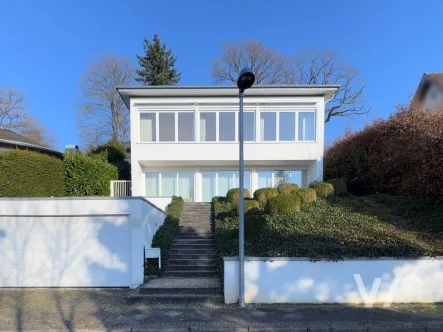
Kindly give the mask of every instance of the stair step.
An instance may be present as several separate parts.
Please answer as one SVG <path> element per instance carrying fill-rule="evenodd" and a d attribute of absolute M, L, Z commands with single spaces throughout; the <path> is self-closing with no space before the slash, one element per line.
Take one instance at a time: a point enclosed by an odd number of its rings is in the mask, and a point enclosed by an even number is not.
<path fill-rule="evenodd" d="M 218 260 L 216 259 L 179 259 L 169 258 L 168 263 L 167 261 L 168 267 L 179 265 L 196 266 L 211 266 L 215 267 L 217 264 Z"/>
<path fill-rule="evenodd" d="M 170 248 L 169 254 L 172 255 L 213 255 L 215 254 L 215 250 L 213 249 L 208 249 L 182 248 L 176 249 Z"/>
<path fill-rule="evenodd" d="M 222 288 L 218 287 L 204 288 L 197 287 L 195 288 L 140 288 L 140 294 L 161 295 L 174 295 L 178 294 L 183 295 L 200 295 L 204 294 L 209 295 L 222 295 Z"/>
<path fill-rule="evenodd" d="M 183 261 L 188 260 L 192 261 L 197 260 L 218 260 L 218 256 L 215 254 L 171 254 L 169 255 L 169 259 L 170 261 L 177 260 L 181 260 Z"/>
<path fill-rule="evenodd" d="M 165 277 L 178 277 L 187 278 L 208 277 L 216 277 L 217 275 L 217 271 L 213 269 L 212 270 L 194 271 L 180 271 L 170 270 L 172 271 L 167 270 L 164 274 Z"/>
<path fill-rule="evenodd" d="M 206 265 L 183 265 L 185 264 L 177 265 L 169 264 L 168 263 L 166 272 L 175 271 L 192 271 L 196 272 L 201 271 L 207 271 L 216 270 L 217 268 L 218 267 L 214 264 Z"/>
<path fill-rule="evenodd" d="M 171 244 L 170 248 L 171 250 L 186 249 L 205 249 L 209 250 L 213 249 L 214 251 L 215 247 L 214 244 Z"/>
<path fill-rule="evenodd" d="M 213 234 L 208 234 L 200 235 L 200 236 L 195 234 L 185 235 L 179 233 L 176 239 L 184 240 L 189 239 L 189 240 L 198 239 L 213 239 Z"/>
<path fill-rule="evenodd" d="M 199 239 L 201 238 L 193 239 L 177 239 L 177 238 L 171 242 L 172 245 L 177 244 L 214 244 L 214 240 L 212 239 Z"/>
<path fill-rule="evenodd" d="M 206 304 L 211 303 L 216 304 L 220 304 L 224 303 L 224 295 L 204 294 L 145 294 L 138 294 L 133 294 L 129 296 L 130 299 L 135 300 L 146 300 L 153 304 L 155 304 L 158 300 L 160 304 L 171 303 L 178 303 L 176 302 L 182 303 L 185 299 L 186 303 L 192 302 L 190 303 L 195 302 L 199 303 L 201 302 Z"/>

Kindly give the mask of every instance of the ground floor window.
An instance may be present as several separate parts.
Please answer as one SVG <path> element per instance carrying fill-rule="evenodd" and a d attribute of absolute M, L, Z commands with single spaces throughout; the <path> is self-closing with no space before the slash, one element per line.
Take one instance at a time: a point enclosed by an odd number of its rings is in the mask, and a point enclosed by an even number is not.
<path fill-rule="evenodd" d="M 298 170 L 285 170 L 263 171 L 257 171 L 258 177 L 258 189 L 263 188 L 272 187 L 276 188 L 279 184 L 288 183 L 293 183 L 297 184 L 301 187 L 303 186 L 302 175 L 302 171 Z"/>
<path fill-rule="evenodd" d="M 239 187 L 239 171 L 202 171 L 202 202 L 210 202 L 213 196 L 225 196 L 230 189 Z M 251 191 L 251 176 L 250 171 L 244 171 L 244 187 L 250 191 Z"/>
<path fill-rule="evenodd" d="M 167 172 L 149 172 L 145 173 L 145 192 L 147 197 L 165 197 L 177 195 L 182 197 L 186 201 L 194 201 L 194 172 L 174 172 L 171 171 Z"/>

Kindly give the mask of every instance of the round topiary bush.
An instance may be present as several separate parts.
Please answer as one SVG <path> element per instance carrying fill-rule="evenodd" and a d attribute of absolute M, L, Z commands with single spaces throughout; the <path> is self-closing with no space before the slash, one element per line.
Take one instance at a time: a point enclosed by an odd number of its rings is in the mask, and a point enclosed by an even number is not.
<path fill-rule="evenodd" d="M 341 178 L 337 179 L 331 179 L 325 182 L 332 184 L 334 188 L 334 193 L 337 195 L 343 195 L 347 193 L 347 186 L 345 180 Z"/>
<path fill-rule="evenodd" d="M 248 215 L 253 215 L 262 213 L 261 212 L 260 205 L 256 200 L 252 199 L 245 199 L 244 204 L 244 213 Z M 239 204 L 236 204 L 234 208 L 234 212 L 238 217 L 239 213 Z"/>
<path fill-rule="evenodd" d="M 300 197 L 302 203 L 310 203 L 314 201 L 316 201 L 317 197 L 316 191 L 314 189 L 310 188 L 302 188 L 298 191 L 297 196 Z"/>
<path fill-rule="evenodd" d="M 260 203 L 265 203 L 269 198 L 274 197 L 279 195 L 279 193 L 277 189 L 273 188 L 261 188 L 263 189 L 259 189 L 254 192 L 254 199 Z"/>
<path fill-rule="evenodd" d="M 295 195 L 281 195 L 269 198 L 266 203 L 265 211 L 269 214 L 283 214 L 290 213 L 299 212 L 300 210 L 301 201 L 299 197 Z"/>
<path fill-rule="evenodd" d="M 300 189 L 298 185 L 293 183 L 286 183 L 278 185 L 277 189 L 280 194 L 296 194 L 299 190 Z"/>
<path fill-rule="evenodd" d="M 234 188 L 232 189 L 231 189 L 227 192 L 226 197 L 228 201 L 229 202 L 238 204 L 239 202 L 239 192 L 240 192 L 239 188 Z M 248 189 L 244 189 L 244 196 L 245 198 L 250 197 L 250 193 Z"/>
<path fill-rule="evenodd" d="M 309 187 L 315 190 L 317 197 L 324 198 L 334 195 L 334 188 L 332 184 L 324 182 L 312 182 Z"/>

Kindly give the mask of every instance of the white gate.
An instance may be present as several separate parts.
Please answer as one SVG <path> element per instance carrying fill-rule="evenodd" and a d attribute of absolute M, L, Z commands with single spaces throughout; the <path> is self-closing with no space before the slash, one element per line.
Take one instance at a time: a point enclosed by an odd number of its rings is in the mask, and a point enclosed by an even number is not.
<path fill-rule="evenodd" d="M 132 190 L 131 181 L 118 180 L 114 180 L 110 182 L 110 196 L 121 197 L 132 196 Z"/>

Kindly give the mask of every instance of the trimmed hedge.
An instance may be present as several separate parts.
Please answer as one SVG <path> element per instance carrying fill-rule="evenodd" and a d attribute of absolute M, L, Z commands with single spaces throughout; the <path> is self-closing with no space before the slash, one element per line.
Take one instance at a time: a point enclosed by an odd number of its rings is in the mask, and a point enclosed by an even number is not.
<path fill-rule="evenodd" d="M 31 151 L 23 150 L 10 150 L 0 152 L 0 197 L 53 197 L 65 196 L 66 192 L 64 180 L 65 180 L 65 168 L 62 160 L 43 154 Z"/>
<path fill-rule="evenodd" d="M 300 211 L 301 201 L 299 196 L 293 195 L 278 195 L 280 196 L 273 197 L 267 200 L 265 210 L 266 213 L 271 214 L 283 214 L 299 212 Z"/>
<path fill-rule="evenodd" d="M 326 198 L 334 195 L 334 188 L 332 184 L 324 182 L 312 182 L 309 186 L 309 188 L 314 189 L 316 193 L 317 197 L 324 198 Z"/>
<path fill-rule="evenodd" d="M 306 203 L 311 203 L 315 201 L 316 201 L 317 197 L 316 191 L 314 189 L 310 188 L 302 188 L 298 191 L 297 196 L 301 198 L 301 203 L 308 204 Z"/>
<path fill-rule="evenodd" d="M 239 203 L 240 189 L 238 188 L 233 188 L 227 191 L 226 198 L 229 202 L 234 203 Z M 244 198 L 246 198 L 250 197 L 250 193 L 248 189 L 244 189 Z"/>
<path fill-rule="evenodd" d="M 82 154 L 67 153 L 64 158 L 66 173 L 66 178 L 65 180 L 67 196 L 110 196 L 110 180 L 118 180 L 118 171 L 116 167 L 97 157 L 89 157 Z"/>
<path fill-rule="evenodd" d="M 162 270 L 162 274 L 166 268 L 166 263 L 168 259 L 169 255 L 169 250 L 172 242 L 176 237 L 179 231 L 179 221 L 181 217 L 184 205 L 184 201 L 182 197 L 173 196 L 171 202 L 167 207 L 167 214 L 164 221 L 163 225 L 158 229 L 153 238 L 151 247 L 156 248 L 160 248 L 161 252 Z"/>
<path fill-rule="evenodd" d="M 280 194 L 297 194 L 297 193 L 299 190 L 300 189 L 298 185 L 293 183 L 286 183 L 278 185 L 277 189 Z"/>
<path fill-rule="evenodd" d="M 252 199 L 245 199 L 244 202 L 244 213 L 247 214 L 251 215 L 252 214 L 258 214 L 261 212 L 260 207 L 260 205 L 256 200 Z M 233 214 L 237 216 L 239 215 L 239 204 L 235 204 L 232 208 Z"/>
<path fill-rule="evenodd" d="M 254 195 L 254 199 L 260 203 L 265 203 L 269 198 L 274 197 L 279 195 L 279 193 L 277 189 L 273 188 L 263 188 L 255 191 L 253 197 Z"/>
<path fill-rule="evenodd" d="M 337 195 L 343 195 L 347 193 L 347 186 L 345 181 L 343 181 L 345 180 L 340 178 L 338 179 L 331 179 L 324 182 L 326 182 L 332 184 L 334 188 L 334 193 Z"/>

